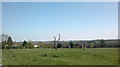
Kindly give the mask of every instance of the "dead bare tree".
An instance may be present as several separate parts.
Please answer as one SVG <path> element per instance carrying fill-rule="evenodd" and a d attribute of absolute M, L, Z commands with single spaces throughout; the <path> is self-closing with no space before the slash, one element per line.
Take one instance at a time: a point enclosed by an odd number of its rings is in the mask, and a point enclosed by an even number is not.
<path fill-rule="evenodd" d="M 54 47 L 57 51 L 57 46 L 56 37 L 54 36 L 53 35 L 54 39 Z"/>
<path fill-rule="evenodd" d="M 60 39 L 60 33 L 59 36 L 57 43 L 59 43 Z"/>
<path fill-rule="evenodd" d="M 54 47 L 57 51 L 57 47 L 60 40 L 60 33 L 59 36 L 58 41 L 55 36 L 53 36 L 54 38 Z"/>

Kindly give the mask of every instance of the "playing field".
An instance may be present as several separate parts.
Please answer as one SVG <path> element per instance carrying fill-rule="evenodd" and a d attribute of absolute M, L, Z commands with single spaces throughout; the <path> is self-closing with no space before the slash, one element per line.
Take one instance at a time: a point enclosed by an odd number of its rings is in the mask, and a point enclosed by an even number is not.
<path fill-rule="evenodd" d="M 56 50 L 51 48 L 51 49 L 46 48 L 42 48 L 40 49 L 3 49 L 2 52 L 2 64 L 9 65 L 117 65 L 118 63 L 118 48 L 88 48 L 85 50 L 78 48 L 70 48 L 66 49 L 68 48 L 63 48 Z"/>

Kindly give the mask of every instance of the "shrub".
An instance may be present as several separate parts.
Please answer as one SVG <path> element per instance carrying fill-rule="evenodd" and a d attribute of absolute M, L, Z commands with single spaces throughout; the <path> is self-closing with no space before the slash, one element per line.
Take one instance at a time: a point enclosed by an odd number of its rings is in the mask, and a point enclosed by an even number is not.
<path fill-rule="evenodd" d="M 29 43 L 27 47 L 27 48 L 32 49 L 30 48 L 34 48 L 34 45 L 30 43 Z"/>
<path fill-rule="evenodd" d="M 70 47 L 73 48 L 74 48 L 74 44 L 71 40 L 70 42 Z"/>
<path fill-rule="evenodd" d="M 7 49 L 11 49 L 13 47 L 10 45 L 6 45 L 5 48 Z"/>
<path fill-rule="evenodd" d="M 58 43 L 57 48 L 61 48 L 62 46 L 62 44 Z"/>

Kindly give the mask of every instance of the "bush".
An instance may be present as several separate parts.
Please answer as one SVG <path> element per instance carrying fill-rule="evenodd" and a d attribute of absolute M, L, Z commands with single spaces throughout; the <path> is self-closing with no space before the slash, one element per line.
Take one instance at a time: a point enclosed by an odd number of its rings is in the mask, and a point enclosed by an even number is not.
<path fill-rule="evenodd" d="M 62 46 L 63 45 L 59 43 L 57 46 L 57 48 L 61 48 Z"/>
<path fill-rule="evenodd" d="M 49 48 L 46 46 L 44 46 L 44 48 Z"/>
<path fill-rule="evenodd" d="M 14 46 L 14 49 L 23 49 L 23 46 L 21 45 L 17 45 L 19 46 Z"/>
<path fill-rule="evenodd" d="M 34 46 L 33 44 L 28 44 L 27 48 L 31 49 L 35 47 Z"/>
<path fill-rule="evenodd" d="M 90 48 L 94 48 L 94 44 L 92 42 L 90 45 Z"/>
<path fill-rule="evenodd" d="M 13 46 L 9 45 L 7 45 L 6 44 L 5 49 L 12 49 Z"/>
<path fill-rule="evenodd" d="M 74 48 L 74 44 L 71 40 L 70 42 L 70 47 L 73 48 Z"/>

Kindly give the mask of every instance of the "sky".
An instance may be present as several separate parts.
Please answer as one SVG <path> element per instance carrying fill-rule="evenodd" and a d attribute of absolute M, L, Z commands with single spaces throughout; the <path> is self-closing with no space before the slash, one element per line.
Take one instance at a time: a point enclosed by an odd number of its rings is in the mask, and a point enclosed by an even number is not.
<path fill-rule="evenodd" d="M 37 41 L 42 41 L 53 40 L 53 36 L 56 36 L 58 39 L 58 34 L 62 35 L 61 36 L 61 40 L 85 40 L 104 39 L 117 39 L 118 37 L 118 3 L 116 2 L 3 2 L 2 5 L 2 33 L 6 34 L 11 36 L 14 41 L 32 40 Z"/>

